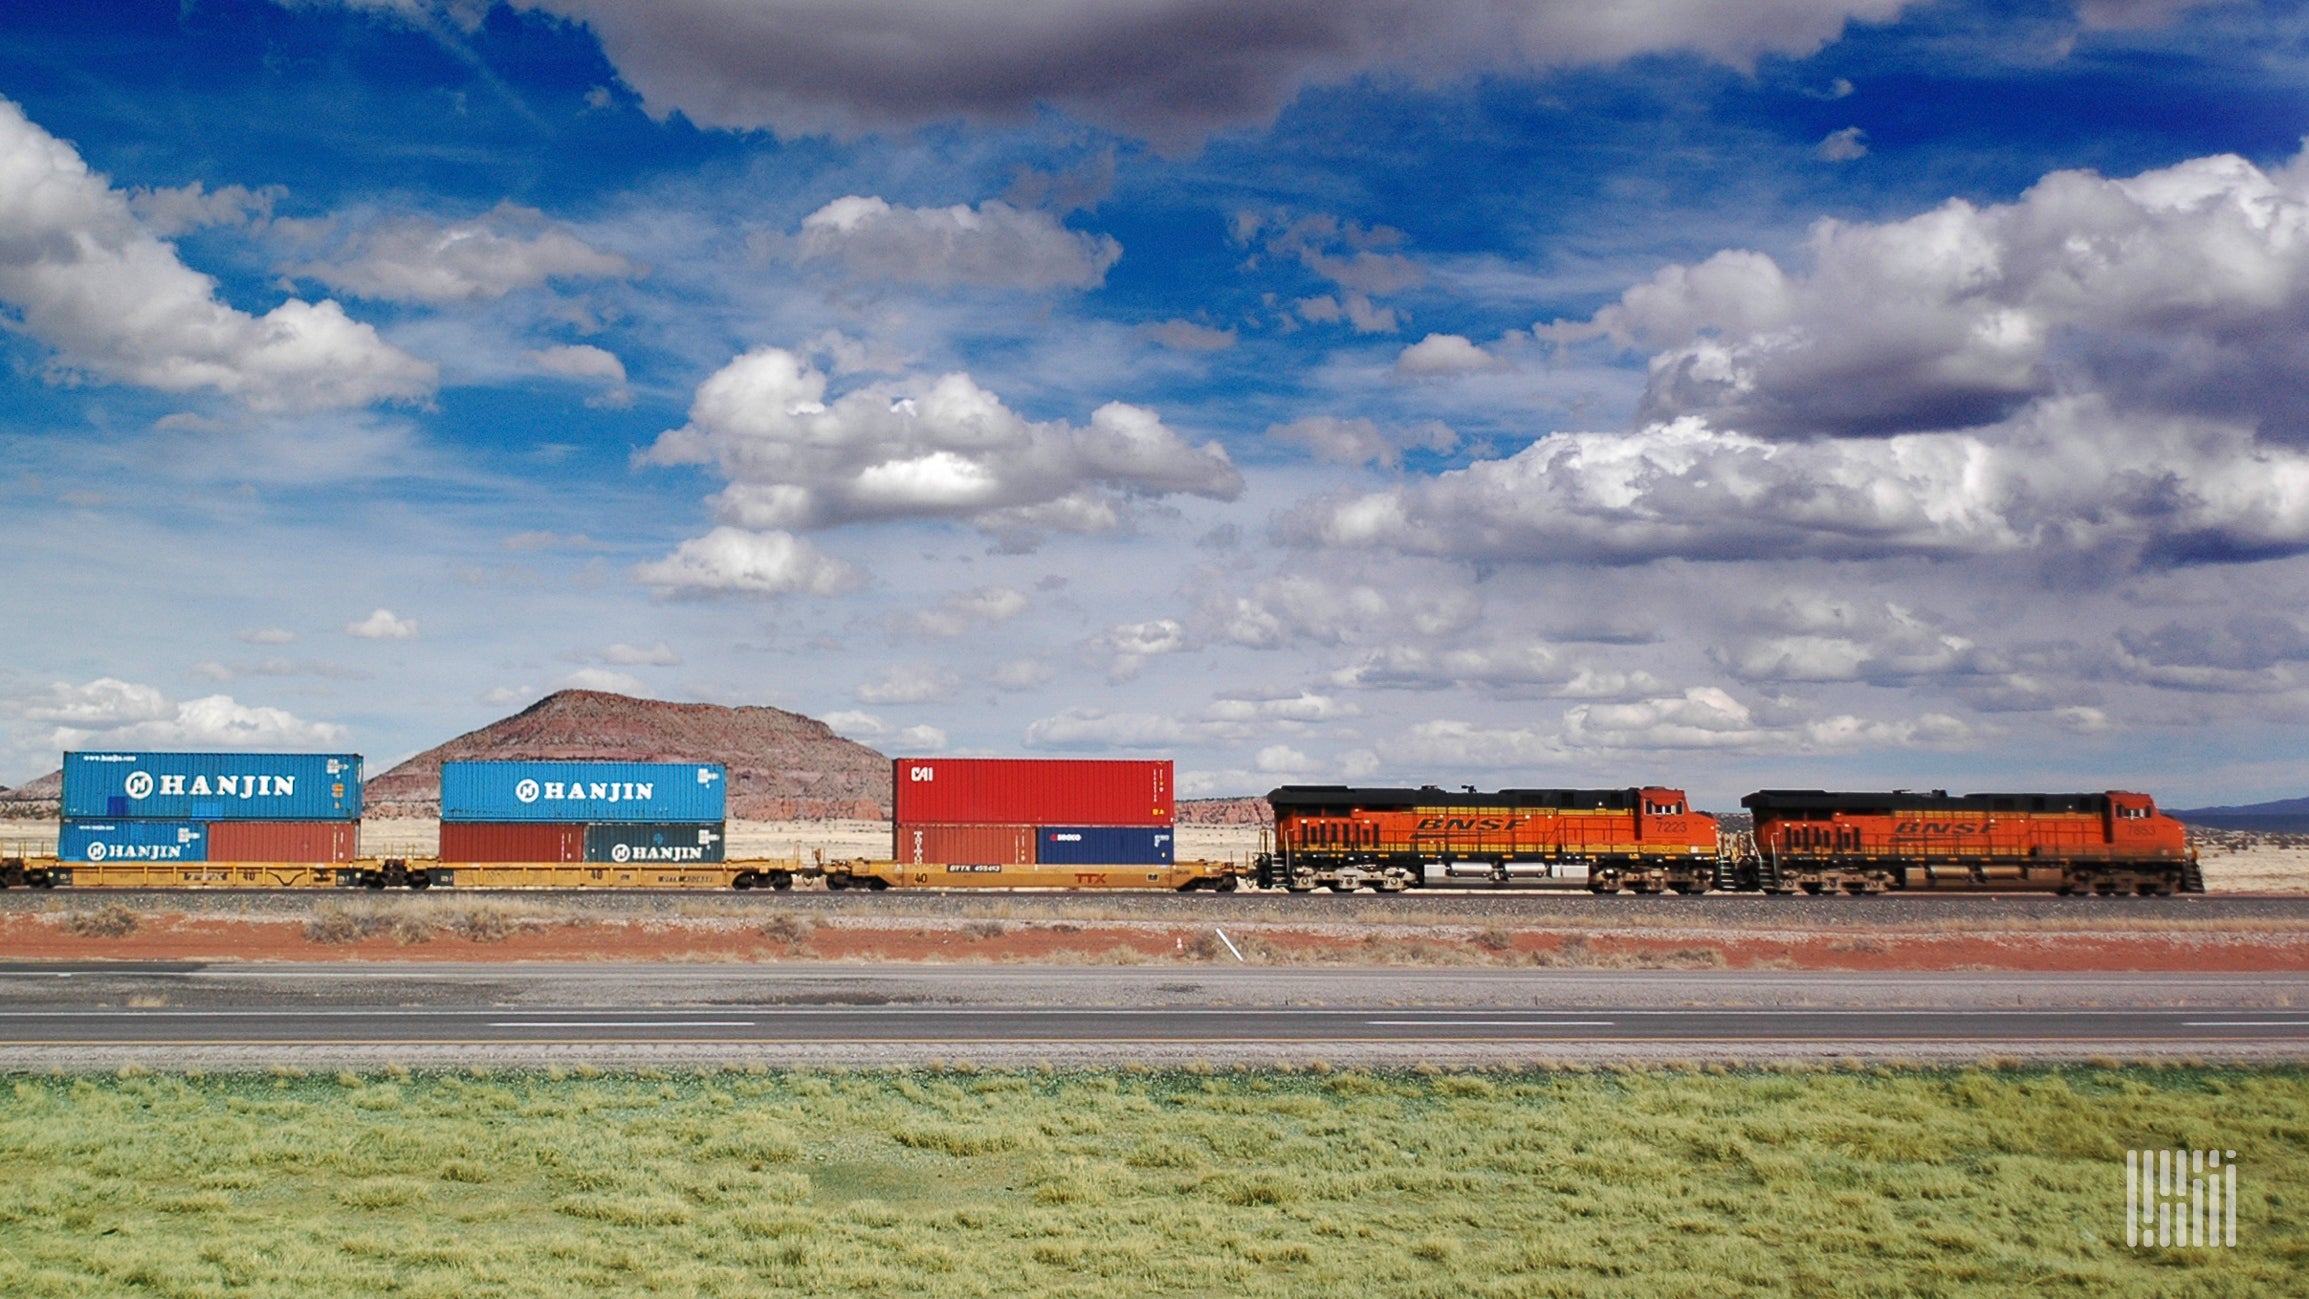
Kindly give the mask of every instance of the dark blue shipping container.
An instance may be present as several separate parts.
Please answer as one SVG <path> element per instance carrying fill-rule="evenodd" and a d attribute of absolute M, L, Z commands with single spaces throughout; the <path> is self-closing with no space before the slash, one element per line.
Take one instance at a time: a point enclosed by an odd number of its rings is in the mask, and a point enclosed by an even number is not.
<path fill-rule="evenodd" d="M 442 769 L 441 819 L 445 821 L 599 823 L 719 823 L 725 820 L 727 775 L 719 764 L 546 761 L 444 762 Z"/>
<path fill-rule="evenodd" d="M 585 860 L 590 863 L 639 864 L 721 863 L 725 858 L 725 826 L 721 823 L 688 823 L 684 824 L 598 824 L 587 827 L 585 835 Z"/>
<path fill-rule="evenodd" d="M 1091 827 L 1038 827 L 1036 839 L 1038 863 L 1048 865 L 1168 865 L 1174 861 L 1173 830 L 1169 827 L 1108 826 Z"/>
<path fill-rule="evenodd" d="M 83 863 L 147 861 L 203 862 L 207 859 L 207 835 L 202 824 L 178 822 L 133 821 L 106 822 L 66 821 L 60 827 L 58 856 L 61 861 Z"/>
<path fill-rule="evenodd" d="M 210 821 L 233 820 L 329 821 L 358 820 L 362 813 L 362 756 L 355 754 L 301 754 L 90 751 L 65 754 L 61 814 L 65 819 Z"/>

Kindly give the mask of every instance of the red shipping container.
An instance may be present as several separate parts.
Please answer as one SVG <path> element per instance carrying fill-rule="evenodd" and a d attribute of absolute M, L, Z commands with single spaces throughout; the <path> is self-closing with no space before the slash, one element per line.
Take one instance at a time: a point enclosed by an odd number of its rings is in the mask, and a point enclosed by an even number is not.
<path fill-rule="evenodd" d="M 358 822 L 221 821 L 207 823 L 208 861 L 217 862 L 311 863 L 352 861 L 357 854 Z"/>
<path fill-rule="evenodd" d="M 442 862 L 533 862 L 556 863 L 582 862 L 585 857 L 586 826 L 582 824 L 532 823 L 442 822 L 439 855 Z"/>
<path fill-rule="evenodd" d="M 894 760 L 894 822 L 918 825 L 1077 825 L 1166 826 L 1174 822 L 1172 761 L 1141 761 L 950 758 L 901 758 Z"/>
<path fill-rule="evenodd" d="M 1036 860 L 1036 828 L 1030 825 L 899 825 L 894 830 L 893 859 L 906 865 L 929 864 L 1034 864 Z"/>

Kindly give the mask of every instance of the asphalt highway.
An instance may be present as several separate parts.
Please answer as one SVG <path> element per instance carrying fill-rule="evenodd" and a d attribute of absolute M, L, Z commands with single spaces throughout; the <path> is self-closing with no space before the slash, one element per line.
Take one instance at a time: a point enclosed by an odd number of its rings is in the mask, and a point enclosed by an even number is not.
<path fill-rule="evenodd" d="M 921 1060 L 1136 1062 L 1314 1058 L 1400 1063 L 1633 1058 L 2001 1058 L 2182 1057 L 2309 1060 L 2309 975 L 1938 975 L 1730 971 L 1687 972 L 1121 967 L 530 965 L 0 965 L 0 1069 L 144 1064 L 179 1068 L 348 1063 L 739 1062 L 885 1063 Z"/>

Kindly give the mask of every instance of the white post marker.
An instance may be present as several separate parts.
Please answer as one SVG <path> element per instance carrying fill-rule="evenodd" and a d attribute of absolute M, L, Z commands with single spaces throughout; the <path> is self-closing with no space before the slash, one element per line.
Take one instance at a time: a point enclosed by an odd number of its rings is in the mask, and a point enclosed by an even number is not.
<path fill-rule="evenodd" d="M 1244 963 L 1245 959 L 1240 951 L 1232 941 L 1224 934 L 1223 929 L 1214 926 L 1214 932 L 1233 955 L 1239 963 Z"/>

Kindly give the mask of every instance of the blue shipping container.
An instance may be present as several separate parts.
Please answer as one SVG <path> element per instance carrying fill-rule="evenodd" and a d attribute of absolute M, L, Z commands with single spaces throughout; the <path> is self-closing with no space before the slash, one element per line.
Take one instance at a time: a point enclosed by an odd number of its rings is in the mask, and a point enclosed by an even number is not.
<path fill-rule="evenodd" d="M 1040 827 L 1037 831 L 1037 861 L 1046 865 L 1168 865 L 1174 861 L 1173 831 L 1168 827 L 1102 826 L 1098 827 Z"/>
<path fill-rule="evenodd" d="M 67 821 L 60 826 L 58 857 L 65 862 L 89 863 L 147 861 L 203 862 L 207 856 L 207 835 L 203 826 L 195 823 L 140 821 L 99 822 Z"/>
<path fill-rule="evenodd" d="M 683 824 L 599 824 L 588 826 L 585 835 L 585 860 L 590 863 L 655 864 L 721 863 L 725 858 L 725 826 L 720 823 L 687 823 Z"/>
<path fill-rule="evenodd" d="M 214 821 L 234 820 L 323 821 L 358 820 L 362 813 L 362 756 L 355 754 L 300 754 L 91 751 L 65 754 L 61 813 L 65 819 Z"/>
<path fill-rule="evenodd" d="M 448 821 L 519 822 L 713 823 L 725 821 L 727 774 L 719 764 L 594 762 L 480 761 L 442 764 L 441 820 Z"/>

